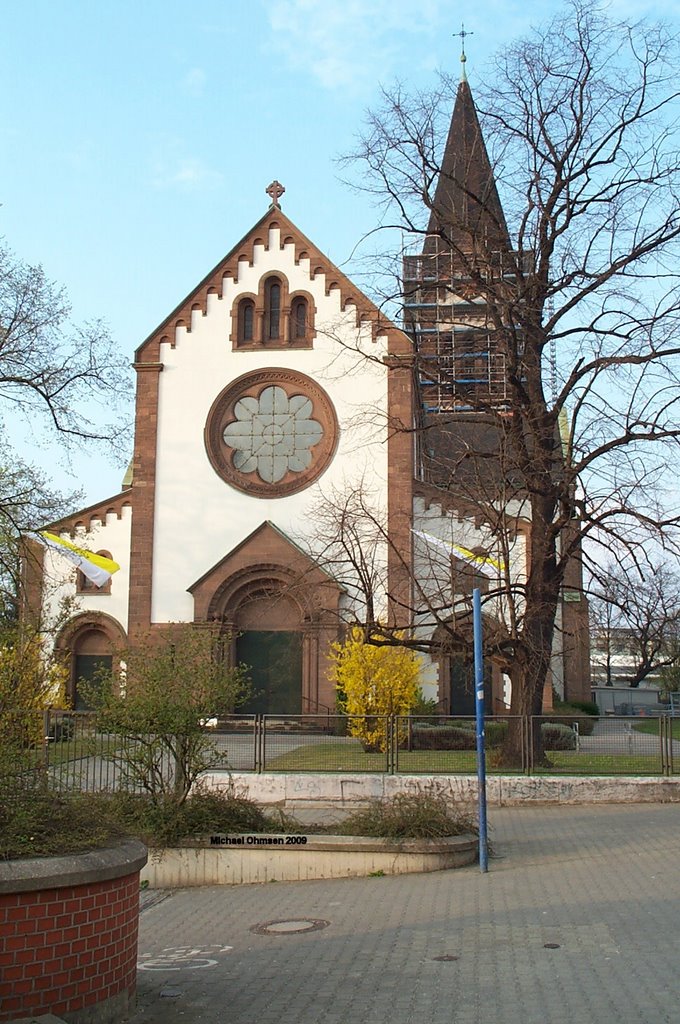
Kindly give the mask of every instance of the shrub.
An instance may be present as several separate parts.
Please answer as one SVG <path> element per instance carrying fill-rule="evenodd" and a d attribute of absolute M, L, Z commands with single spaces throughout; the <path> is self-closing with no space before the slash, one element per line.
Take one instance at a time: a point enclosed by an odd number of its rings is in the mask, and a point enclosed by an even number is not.
<path fill-rule="evenodd" d="M 232 789 L 209 791 L 197 788 L 185 802 L 179 805 L 173 800 L 155 801 L 144 795 L 119 792 L 100 797 L 123 830 L 138 837 L 150 846 L 161 847 L 172 845 L 190 837 L 221 833 L 267 833 L 300 830 L 298 823 L 284 815 L 274 817 L 267 814 L 253 801 Z"/>
<path fill-rule="evenodd" d="M 588 715 L 595 717 L 599 717 L 600 713 L 600 709 L 596 702 L 592 701 L 583 701 L 573 700 L 569 702 L 570 706 Z"/>
<path fill-rule="evenodd" d="M 575 704 L 566 703 L 559 701 L 555 701 L 552 714 L 542 719 L 546 722 L 552 722 L 569 726 L 574 722 L 578 723 L 580 735 L 585 736 L 591 735 L 596 725 L 596 719 L 592 714 L 583 712 L 581 708 Z"/>
<path fill-rule="evenodd" d="M 117 671 L 102 673 L 97 685 L 82 688 L 96 710 L 98 729 L 121 738 L 122 742 L 105 756 L 117 766 L 121 783 L 133 789 L 143 789 L 160 808 L 170 800 L 182 805 L 201 772 L 226 765 L 226 755 L 220 752 L 200 723 L 206 719 L 228 714 L 251 693 L 243 667 L 232 668 L 220 655 L 219 646 L 224 640 L 215 629 L 183 623 L 167 625 L 162 634 L 150 635 L 119 654 Z M 121 674 L 120 665 L 125 665 L 125 674 Z"/>
<path fill-rule="evenodd" d="M 353 627 L 344 643 L 333 644 L 331 648 L 331 677 L 334 681 L 339 695 L 341 710 L 346 714 L 349 733 L 361 740 L 366 750 L 384 752 L 387 748 L 389 722 L 386 717 L 391 715 L 406 716 L 417 702 L 420 661 L 416 653 L 404 647 L 388 645 L 378 646 L 365 642 L 364 632 L 358 627 Z"/>
<path fill-rule="evenodd" d="M 357 811 L 348 817 L 337 830 L 342 834 L 394 838 L 437 838 L 478 832 L 471 811 L 466 808 L 452 808 L 440 794 L 418 792 L 411 794 L 399 794 L 388 800 L 374 800 L 365 808 Z"/>
<path fill-rule="evenodd" d="M 421 687 L 418 687 L 417 696 L 416 700 L 410 712 L 411 718 L 428 718 L 437 716 L 439 707 L 438 702 L 436 698 L 425 698 Z"/>
<path fill-rule="evenodd" d="M 126 830 L 107 800 L 92 794 L 58 794 L 37 786 L 0 795 L 0 859 L 72 854 L 101 846 L 126 834 Z"/>
<path fill-rule="evenodd" d="M 410 750 L 476 750 L 476 731 L 473 721 L 455 721 L 449 724 L 419 723 L 412 725 L 410 741 Z M 487 750 L 501 746 L 507 734 L 508 724 L 502 721 L 490 721 L 485 723 L 485 749 Z"/>
<path fill-rule="evenodd" d="M 422 724 L 412 726 L 411 735 L 411 750 L 473 750 L 476 746 L 476 739 L 474 731 L 458 726 L 445 725 L 437 726 Z"/>
<path fill-rule="evenodd" d="M 543 749 L 547 751 L 576 750 L 576 737 L 574 732 L 569 726 L 559 723 L 545 722 L 541 724 L 541 730 Z"/>

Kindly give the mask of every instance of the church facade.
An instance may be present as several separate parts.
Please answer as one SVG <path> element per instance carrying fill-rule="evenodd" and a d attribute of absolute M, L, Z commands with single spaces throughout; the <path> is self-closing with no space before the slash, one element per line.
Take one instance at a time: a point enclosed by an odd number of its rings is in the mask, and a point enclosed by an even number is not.
<path fill-rule="evenodd" d="M 481 515 L 462 479 L 441 479 L 428 463 L 437 444 L 449 444 L 435 417 L 461 405 L 461 375 L 469 365 L 496 388 L 499 371 L 492 351 L 481 357 L 469 329 L 456 364 L 451 347 L 456 331 L 442 329 L 444 314 L 423 291 L 423 258 L 442 255 L 427 248 L 407 269 L 405 331 L 395 325 L 297 228 L 281 209 L 282 187 L 275 181 L 268 191 L 273 201 L 263 216 L 137 349 L 134 364 L 137 376 L 134 454 L 121 492 L 48 527 L 91 551 L 108 554 L 122 566 L 105 588 L 96 588 L 52 552 L 32 550 L 26 571 L 28 603 L 46 626 L 59 622 L 54 644 L 71 660 L 71 702 L 84 706 L 77 684 L 119 648 L 175 622 L 218 624 L 229 639 L 228 657 L 251 667 L 256 696 L 248 710 L 276 714 L 326 713 L 336 707 L 327 654 L 348 622 L 397 624 L 426 643 L 432 641 L 470 583 L 469 555 L 501 565 L 520 583 L 526 568 L 526 537 L 531 527 L 520 500 L 511 501 L 499 513 L 512 524 L 510 548 L 499 553 L 497 525 Z M 448 713 L 467 714 L 474 706 L 463 657 L 436 643 L 423 657 L 423 689 Z M 556 643 L 550 683 L 569 697 L 589 694 L 580 608 L 569 645 Z M 437 374 L 423 377 L 421 360 L 413 360 L 420 338 L 447 347 L 451 371 L 447 379 L 441 352 Z M 491 664 L 488 681 L 489 713 L 503 713 L 509 702 L 502 664 Z M 502 600 L 494 598 L 485 606 L 488 618 L 503 618 Z M 436 444 L 422 448 L 423 416 Z M 478 327 L 480 310 L 457 313 Z M 417 313 L 419 306 L 435 312 L 431 323 Z"/>

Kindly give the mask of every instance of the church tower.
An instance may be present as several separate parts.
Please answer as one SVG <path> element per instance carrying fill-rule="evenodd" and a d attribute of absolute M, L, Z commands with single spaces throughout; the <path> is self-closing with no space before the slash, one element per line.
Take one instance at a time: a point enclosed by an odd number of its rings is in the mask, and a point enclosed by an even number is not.
<path fill-rule="evenodd" d="M 506 364 L 497 339 L 497 329 L 479 285 L 491 275 L 506 277 L 512 273 L 513 261 L 508 231 L 463 62 L 463 68 L 422 252 L 404 259 L 404 321 L 416 350 L 423 412 L 426 416 L 442 414 L 480 412 L 502 409 L 507 401 Z"/>
<path fill-rule="evenodd" d="M 453 504 L 474 519 L 503 523 L 506 537 L 523 537 L 528 547 L 531 530 L 531 516 L 521 459 L 512 430 L 510 379 L 521 372 L 523 343 L 521 315 L 525 274 L 531 270 L 532 253 L 518 253 L 513 247 L 467 76 L 462 51 L 462 72 L 430 211 L 427 230 L 419 253 L 403 257 L 403 322 L 414 352 L 418 453 L 416 473 L 429 503 Z M 545 705 L 551 706 L 551 686 L 562 696 L 589 699 L 587 603 L 583 596 L 581 558 L 575 555 L 568 564 L 558 613 L 550 683 L 546 686 Z M 455 564 L 451 570 L 454 590 L 459 593 Z M 452 685 L 451 707 L 458 702 Z"/>

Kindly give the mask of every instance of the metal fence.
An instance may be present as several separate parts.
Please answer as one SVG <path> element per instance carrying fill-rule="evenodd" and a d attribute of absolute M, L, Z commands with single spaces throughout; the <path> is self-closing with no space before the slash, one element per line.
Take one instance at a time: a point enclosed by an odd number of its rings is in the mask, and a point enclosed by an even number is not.
<path fill-rule="evenodd" d="M 317 772 L 437 774 L 474 774 L 476 770 L 475 719 L 463 717 L 351 716 L 325 714 L 298 716 L 233 716 L 205 726 L 206 739 L 214 749 L 217 767 L 241 772 Z M 561 718 L 554 716 L 520 718 L 505 716 L 486 719 L 485 748 L 489 774 L 638 775 L 673 775 L 675 752 L 680 753 L 680 723 L 665 716 L 654 718 Z M 141 790 L 126 777 L 125 764 L 143 741 L 99 731 L 94 713 L 54 711 L 3 715 L 0 733 L 12 755 L 2 767 L 5 782 L 33 784 L 38 778 L 56 789 L 98 790 L 123 788 Z M 170 776 L 173 766 L 166 762 L 159 769 Z"/>
<path fill-rule="evenodd" d="M 439 774 L 474 774 L 476 770 L 475 718 L 432 716 L 349 716 L 329 713 L 324 715 L 278 716 L 234 716 L 206 721 L 204 731 L 218 768 L 244 772 L 311 772 Z M 488 773 L 547 775 L 674 775 L 674 754 L 680 754 L 680 720 L 665 716 L 650 718 L 613 717 L 596 718 L 584 716 L 490 717 L 485 722 L 485 748 Z M 0 769 L 0 788 L 48 782 L 52 788 L 90 791 L 123 788 L 140 792 L 142 785 L 129 779 L 125 765 L 151 737 L 119 736 L 100 730 L 94 713 L 49 710 L 45 712 L 15 712 L 0 716 L 0 749 L 6 751 Z M 167 756 L 157 769 L 170 778 L 174 767 Z"/>

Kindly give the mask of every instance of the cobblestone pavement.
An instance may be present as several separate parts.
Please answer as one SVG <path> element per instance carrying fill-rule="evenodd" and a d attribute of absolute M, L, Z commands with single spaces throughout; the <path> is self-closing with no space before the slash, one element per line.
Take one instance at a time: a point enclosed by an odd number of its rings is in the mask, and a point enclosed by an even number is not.
<path fill-rule="evenodd" d="M 680 805 L 548 806 L 489 810 L 495 853 L 486 876 L 475 867 L 421 875 L 287 883 L 146 893 L 140 927 L 138 1006 L 131 1024 L 270 1024 L 377 1024 L 421 1021 L 436 1024 L 655 1024 L 680 1021 L 680 972 L 678 962 L 680 915 Z M 269 921 L 322 920 L 329 925 L 310 932 L 255 933 L 251 928 Z"/>

